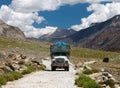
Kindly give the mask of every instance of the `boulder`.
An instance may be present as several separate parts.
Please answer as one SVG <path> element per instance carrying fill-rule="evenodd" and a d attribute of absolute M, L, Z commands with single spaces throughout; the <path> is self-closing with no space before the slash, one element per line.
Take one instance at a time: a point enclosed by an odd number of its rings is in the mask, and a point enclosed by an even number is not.
<path fill-rule="evenodd" d="M 84 69 L 87 69 L 92 70 L 92 68 L 90 66 L 86 65 L 84 65 Z"/>
<path fill-rule="evenodd" d="M 5 52 L 0 52 L 0 59 L 5 59 L 6 57 L 6 56 Z"/>
<path fill-rule="evenodd" d="M 106 87 L 107 88 L 111 88 L 108 84 Z"/>
<path fill-rule="evenodd" d="M 22 60 L 21 60 L 17 62 L 19 63 L 17 64 L 22 65 L 26 63 Z"/>
<path fill-rule="evenodd" d="M 113 77 L 110 73 L 106 72 L 102 72 L 102 75 L 106 76 L 108 78 L 112 78 Z"/>
<path fill-rule="evenodd" d="M 17 64 L 12 64 L 12 69 L 13 67 L 14 71 L 18 71 L 20 68 L 21 67 Z"/>
<path fill-rule="evenodd" d="M 7 57 L 7 59 L 16 60 L 16 55 L 12 53 L 9 53 Z"/>
<path fill-rule="evenodd" d="M 36 63 L 38 65 L 42 65 L 42 60 L 37 58 L 32 58 L 31 62 Z"/>
<path fill-rule="evenodd" d="M 3 74 L 4 74 L 4 72 L 1 68 L 0 70 L 0 75 Z"/>
<path fill-rule="evenodd" d="M 107 62 L 109 62 L 109 58 L 103 58 L 103 62 L 109 63 Z"/>
<path fill-rule="evenodd" d="M 19 69 L 19 72 L 24 72 L 22 71 L 27 70 L 27 67 L 25 65 L 21 65 Z"/>
<path fill-rule="evenodd" d="M 5 74 L 6 73 L 8 73 L 13 71 L 10 67 L 6 66 Z"/>
<path fill-rule="evenodd" d="M 22 54 L 19 56 L 23 59 L 26 59 L 28 57 Z"/>
<path fill-rule="evenodd" d="M 120 86 L 116 84 L 115 83 L 115 88 L 120 88 Z"/>
<path fill-rule="evenodd" d="M 84 62 L 84 65 L 87 65 L 96 63 L 96 61 L 94 60 L 92 61 L 90 61 Z"/>
<path fill-rule="evenodd" d="M 31 58 L 29 57 L 24 58 L 26 59 L 21 59 L 23 60 L 25 64 L 31 64 Z"/>
<path fill-rule="evenodd" d="M 4 68 L 5 67 L 5 63 L 2 61 L 0 61 L 0 69 Z"/>
<path fill-rule="evenodd" d="M 75 65 L 75 68 L 78 68 L 83 67 L 83 63 L 79 62 L 79 63 Z"/>

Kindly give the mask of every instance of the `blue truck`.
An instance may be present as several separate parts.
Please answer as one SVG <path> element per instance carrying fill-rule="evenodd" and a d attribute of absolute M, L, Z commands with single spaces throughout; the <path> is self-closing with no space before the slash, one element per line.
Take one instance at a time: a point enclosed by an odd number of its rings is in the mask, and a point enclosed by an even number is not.
<path fill-rule="evenodd" d="M 51 62 L 51 70 L 53 71 L 57 69 L 55 68 L 63 68 L 67 71 L 69 71 L 69 64 L 70 50 L 70 45 L 68 43 L 62 42 L 56 42 L 55 44 L 51 44 L 50 46 L 50 50 Z"/>

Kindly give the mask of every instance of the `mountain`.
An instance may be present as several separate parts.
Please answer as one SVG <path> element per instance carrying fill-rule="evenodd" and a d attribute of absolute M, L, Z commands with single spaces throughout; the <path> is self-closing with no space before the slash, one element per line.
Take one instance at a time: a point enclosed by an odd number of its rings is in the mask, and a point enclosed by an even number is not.
<path fill-rule="evenodd" d="M 39 40 L 43 41 L 47 41 L 52 42 L 59 41 L 61 39 L 65 38 L 70 35 L 74 34 L 76 31 L 71 29 L 69 30 L 62 29 L 58 29 L 50 35 L 48 34 L 42 35 L 44 36 L 39 37 Z"/>
<path fill-rule="evenodd" d="M 25 36 L 23 32 L 17 27 L 12 26 L 5 23 L 1 20 L 0 21 L 0 36 L 4 36 L 14 38 L 21 39 L 25 39 Z"/>
<path fill-rule="evenodd" d="M 104 22 L 94 24 L 87 28 L 79 31 L 71 35 L 66 37 L 67 38 L 62 39 L 62 41 L 66 41 L 77 46 L 86 48 L 97 49 L 103 50 L 114 51 L 120 51 L 120 15 L 116 15 L 118 16 L 115 16 L 112 18 Z"/>

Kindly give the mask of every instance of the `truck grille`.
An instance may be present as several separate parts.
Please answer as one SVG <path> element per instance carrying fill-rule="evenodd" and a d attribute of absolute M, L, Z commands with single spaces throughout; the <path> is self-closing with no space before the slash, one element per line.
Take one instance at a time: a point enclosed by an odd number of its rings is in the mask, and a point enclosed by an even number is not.
<path fill-rule="evenodd" d="M 56 61 L 58 63 L 64 63 L 64 59 L 62 58 L 57 58 Z"/>

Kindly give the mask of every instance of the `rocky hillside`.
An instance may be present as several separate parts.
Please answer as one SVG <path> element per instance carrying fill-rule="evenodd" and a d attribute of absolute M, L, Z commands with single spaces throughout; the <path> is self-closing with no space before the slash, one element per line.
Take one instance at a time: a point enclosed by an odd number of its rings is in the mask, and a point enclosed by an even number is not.
<path fill-rule="evenodd" d="M 90 27 L 77 32 L 72 35 L 69 36 L 61 40 L 69 42 L 77 46 L 84 47 L 84 48 L 99 49 L 113 51 L 120 51 L 120 15 L 118 15 L 104 22 L 95 24 L 91 26 Z"/>
<path fill-rule="evenodd" d="M 13 38 L 24 39 L 25 37 L 24 33 L 18 28 L 13 26 L 11 26 L 5 23 L 1 20 L 0 21 L 0 36 L 4 36 Z"/>
<path fill-rule="evenodd" d="M 25 70 L 26 70 L 26 63 L 29 67 L 30 66 L 37 68 L 35 67 L 41 67 L 42 65 L 42 59 L 43 59 L 48 56 L 49 52 L 48 54 L 49 50 L 48 48 L 49 46 L 45 43 L 41 43 L 36 41 L 32 41 L 25 39 L 17 40 L 19 39 L 10 38 L 1 36 L 0 39 L 0 74 L 3 74 L 9 72 L 16 71 L 21 72 Z"/>

